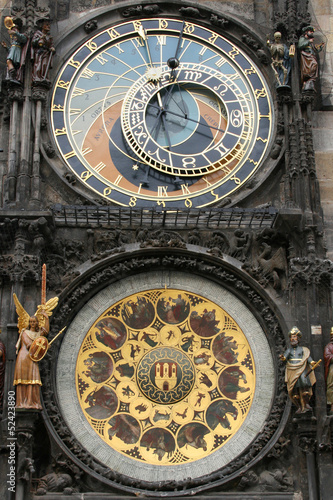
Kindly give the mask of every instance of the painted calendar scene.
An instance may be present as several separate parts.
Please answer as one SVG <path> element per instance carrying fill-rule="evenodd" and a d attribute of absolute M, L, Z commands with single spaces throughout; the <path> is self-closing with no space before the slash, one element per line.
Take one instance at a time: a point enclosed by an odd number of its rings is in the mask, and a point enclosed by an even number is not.
<path fill-rule="evenodd" d="M 241 427 L 247 416 L 253 400 L 255 385 L 255 368 L 252 354 L 248 341 L 236 321 L 219 306 L 196 293 L 173 289 L 154 289 L 129 296 L 110 306 L 95 322 L 86 335 L 80 349 L 76 366 L 76 390 L 83 414 L 98 436 L 114 450 L 136 460 L 152 464 L 171 465 L 191 462 L 202 458 L 221 448 Z"/>

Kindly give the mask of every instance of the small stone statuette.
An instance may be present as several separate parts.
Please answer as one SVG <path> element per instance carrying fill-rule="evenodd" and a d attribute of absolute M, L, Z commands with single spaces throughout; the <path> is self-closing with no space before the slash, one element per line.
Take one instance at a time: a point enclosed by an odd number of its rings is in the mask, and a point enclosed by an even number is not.
<path fill-rule="evenodd" d="M 289 332 L 290 346 L 280 358 L 286 365 L 285 380 L 287 384 L 288 395 L 297 408 L 297 414 L 306 412 L 311 409 L 309 402 L 312 395 L 312 387 L 316 381 L 314 370 L 320 363 L 322 361 L 314 362 L 310 356 L 310 350 L 306 347 L 299 346 L 299 340 L 301 336 L 301 332 L 297 327 L 293 327 Z"/>

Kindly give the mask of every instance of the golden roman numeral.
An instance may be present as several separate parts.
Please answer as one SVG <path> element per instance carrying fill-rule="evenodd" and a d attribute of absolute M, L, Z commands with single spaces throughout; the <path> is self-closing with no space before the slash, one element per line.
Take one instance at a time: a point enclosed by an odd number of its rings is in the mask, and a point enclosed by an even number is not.
<path fill-rule="evenodd" d="M 81 76 L 81 77 L 87 79 L 91 79 L 94 75 L 96 73 L 91 70 L 87 68 L 86 68 L 82 71 Z"/>
<path fill-rule="evenodd" d="M 64 155 L 64 158 L 67 160 L 71 158 L 76 156 L 76 153 L 73 151 L 70 152 Z"/>

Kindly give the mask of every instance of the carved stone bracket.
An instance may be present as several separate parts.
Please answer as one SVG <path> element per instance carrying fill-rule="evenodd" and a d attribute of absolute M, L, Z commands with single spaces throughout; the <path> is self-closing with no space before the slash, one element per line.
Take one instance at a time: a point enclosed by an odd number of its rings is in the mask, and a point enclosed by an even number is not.
<path fill-rule="evenodd" d="M 37 101 L 39 100 L 44 102 L 47 100 L 48 92 L 51 87 L 51 82 L 49 82 L 45 80 L 46 81 L 35 83 L 32 86 L 32 100 Z"/>

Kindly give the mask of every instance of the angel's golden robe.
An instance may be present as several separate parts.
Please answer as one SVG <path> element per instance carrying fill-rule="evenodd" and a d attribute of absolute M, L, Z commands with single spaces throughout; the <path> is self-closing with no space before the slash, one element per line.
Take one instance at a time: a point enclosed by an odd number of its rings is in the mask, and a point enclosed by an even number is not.
<path fill-rule="evenodd" d="M 40 376 L 38 363 L 31 360 L 29 356 L 29 349 L 32 343 L 35 339 L 43 334 L 42 330 L 32 331 L 28 329 L 24 329 L 21 333 L 19 341 L 20 342 L 18 354 L 15 367 L 14 378 L 14 383 L 17 387 L 16 396 L 16 408 L 35 409 L 42 409 L 40 399 L 40 393 L 39 386 L 42 385 Z"/>

